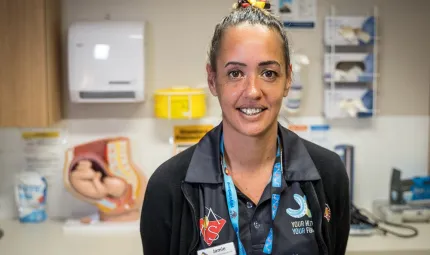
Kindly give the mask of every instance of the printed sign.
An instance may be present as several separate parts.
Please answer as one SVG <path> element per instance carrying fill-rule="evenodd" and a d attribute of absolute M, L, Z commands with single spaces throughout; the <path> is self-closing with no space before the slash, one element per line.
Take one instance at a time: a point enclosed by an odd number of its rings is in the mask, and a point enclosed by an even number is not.
<path fill-rule="evenodd" d="M 273 9 L 275 14 L 280 17 L 285 27 L 296 28 L 305 28 L 307 29 L 315 27 L 317 12 L 316 4 L 316 0 L 277 0 L 273 2 Z"/>
<path fill-rule="evenodd" d="M 43 176 L 46 182 L 48 195 L 46 197 L 46 213 L 51 217 L 56 217 L 63 216 L 65 212 L 62 202 L 64 201 L 64 197 L 61 195 L 63 190 L 62 181 L 62 170 L 64 163 L 64 150 L 68 142 L 66 131 L 58 129 L 25 129 L 20 132 L 20 142 L 22 147 L 23 167 L 26 172 L 34 172 Z"/>
<path fill-rule="evenodd" d="M 195 144 L 199 142 L 201 138 L 203 138 L 206 134 L 208 132 L 212 129 L 213 129 L 213 125 L 187 125 L 185 126 L 175 126 L 174 129 L 174 154 L 177 154 L 185 150 Z"/>
<path fill-rule="evenodd" d="M 23 150 L 26 170 L 38 172 L 46 178 L 49 186 L 50 185 L 55 182 L 59 174 L 58 169 L 62 169 L 63 157 L 62 153 L 66 140 L 64 136 L 62 136 L 61 132 L 56 130 L 43 130 L 21 132 L 21 137 L 23 144 Z"/>

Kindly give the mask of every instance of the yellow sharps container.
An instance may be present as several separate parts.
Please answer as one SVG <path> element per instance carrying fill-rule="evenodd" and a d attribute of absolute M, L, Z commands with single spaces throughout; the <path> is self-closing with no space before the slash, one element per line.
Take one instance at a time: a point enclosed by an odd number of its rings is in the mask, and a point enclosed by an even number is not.
<path fill-rule="evenodd" d="M 172 87 L 172 88 L 156 90 L 154 94 L 154 113 L 157 118 L 174 119 L 194 119 L 204 117 L 206 110 L 205 93 L 203 89 L 199 89 L 187 87 Z"/>

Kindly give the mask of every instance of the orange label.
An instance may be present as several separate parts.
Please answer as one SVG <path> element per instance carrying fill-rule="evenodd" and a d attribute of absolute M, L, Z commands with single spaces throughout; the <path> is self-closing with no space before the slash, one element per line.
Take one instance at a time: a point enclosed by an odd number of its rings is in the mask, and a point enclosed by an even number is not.
<path fill-rule="evenodd" d="M 306 131 L 308 130 L 308 126 L 306 125 L 289 125 L 288 128 L 289 130 L 294 131 L 299 131 L 301 132 Z"/>

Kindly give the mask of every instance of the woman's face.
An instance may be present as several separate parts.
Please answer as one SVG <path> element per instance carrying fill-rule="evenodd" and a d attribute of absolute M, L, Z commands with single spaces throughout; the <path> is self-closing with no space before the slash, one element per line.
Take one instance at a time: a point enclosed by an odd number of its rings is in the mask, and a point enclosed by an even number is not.
<path fill-rule="evenodd" d="M 230 27 L 224 32 L 217 59 L 216 74 L 210 65 L 207 66 L 209 88 L 214 96 L 218 97 L 223 114 L 223 121 L 239 133 L 250 136 L 258 136 L 277 124 L 277 117 L 282 104 L 283 97 L 287 96 L 290 82 L 284 57 L 283 45 L 281 37 L 277 32 L 262 25 L 253 25 L 245 23 L 235 27 Z"/>

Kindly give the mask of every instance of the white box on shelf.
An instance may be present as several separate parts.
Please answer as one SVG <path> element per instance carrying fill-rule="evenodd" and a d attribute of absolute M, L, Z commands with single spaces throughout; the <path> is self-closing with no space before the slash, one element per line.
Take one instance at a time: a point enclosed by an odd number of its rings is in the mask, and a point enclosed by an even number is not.
<path fill-rule="evenodd" d="M 331 82 L 333 78 L 335 82 L 372 82 L 374 74 L 374 61 L 373 54 L 369 53 L 326 53 L 324 63 L 324 80 L 327 82 Z"/>
<path fill-rule="evenodd" d="M 144 101 L 145 83 L 145 22 L 98 21 L 96 22 L 77 22 L 72 24 L 68 31 L 68 68 L 70 100 L 77 103 L 121 103 L 140 102 Z"/>
<path fill-rule="evenodd" d="M 358 88 L 336 88 L 332 91 L 330 88 L 326 88 L 324 92 L 324 112 L 326 117 L 330 119 L 364 117 L 368 117 L 373 115 L 373 106 L 372 102 L 373 96 L 372 91 L 364 87 Z"/>
<path fill-rule="evenodd" d="M 325 18 L 325 45 L 370 45 L 374 44 L 375 36 L 375 21 L 374 16 L 330 16 Z"/>

